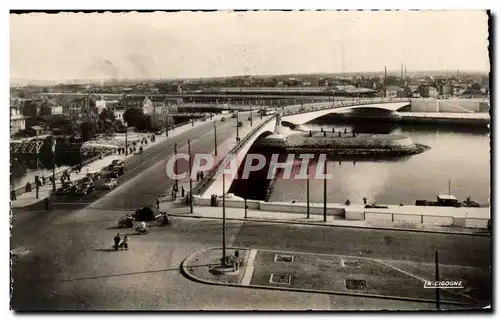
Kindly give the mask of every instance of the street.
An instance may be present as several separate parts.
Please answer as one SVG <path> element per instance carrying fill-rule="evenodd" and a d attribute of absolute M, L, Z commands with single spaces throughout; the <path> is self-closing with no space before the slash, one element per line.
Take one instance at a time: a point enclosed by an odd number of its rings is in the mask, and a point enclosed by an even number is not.
<path fill-rule="evenodd" d="M 166 309 L 170 310 L 231 309 L 272 309 L 351 309 L 363 305 L 366 309 L 434 308 L 429 304 L 389 301 L 385 300 L 251 289 L 204 285 L 187 280 L 178 269 L 184 258 L 201 249 L 221 245 L 221 221 L 174 217 L 170 227 L 153 227 L 148 235 L 130 235 L 130 250 L 115 252 L 111 250 L 113 236 L 118 232 L 131 234 L 133 230 L 115 229 L 116 222 L 125 211 L 83 209 L 69 214 L 65 211 L 39 212 L 25 212 L 26 218 L 14 221 L 11 242 L 12 248 L 32 248 L 31 253 L 13 259 L 12 277 L 14 281 L 12 303 L 14 309 L 33 310 L 65 309 L 70 310 Z M 235 246 L 308 252 L 358 255 L 360 251 L 365 257 L 431 262 L 434 247 L 441 251 L 443 264 L 476 267 L 484 271 L 490 260 L 490 241 L 489 237 L 457 236 L 429 233 L 413 233 L 346 228 L 310 227 L 270 223 L 238 222 L 229 221 L 226 232 L 227 246 Z"/>
<path fill-rule="evenodd" d="M 191 282 L 180 273 L 179 266 L 186 257 L 201 249 L 221 246 L 222 233 L 220 220 L 173 217 L 173 226 L 152 228 L 148 235 L 132 235 L 133 230 L 116 229 L 116 223 L 122 215 L 146 204 L 153 204 L 156 198 L 169 193 L 174 182 L 165 175 L 165 162 L 173 152 L 174 141 L 178 144 L 178 152 L 187 152 L 187 140 L 191 139 L 192 153 L 211 153 L 214 148 L 213 123 L 208 121 L 197 129 L 189 131 L 145 150 L 143 154 L 134 156 L 125 162 L 126 174 L 119 178 L 119 187 L 111 191 L 97 190 L 93 193 L 79 198 L 57 197 L 51 211 L 18 209 L 13 212 L 11 248 L 15 250 L 31 249 L 28 253 L 12 259 L 12 274 L 13 284 L 12 307 L 17 310 L 137 310 L 268 309 L 431 309 L 435 306 L 424 303 L 400 302 L 378 299 L 212 286 Z M 227 246 L 349 255 L 361 255 L 365 257 L 428 263 L 433 263 L 434 250 L 439 250 L 442 264 L 476 268 L 486 273 L 491 262 L 489 237 L 481 237 L 364 229 L 302 226 L 271 223 L 239 222 L 229 221 L 226 232 Z M 223 122 L 217 121 L 217 140 L 221 142 L 235 136 L 236 122 L 230 118 Z M 113 237 L 117 234 L 130 234 L 130 250 L 116 252 L 111 249 Z M 242 112 L 240 118 L 246 122 L 247 114 Z"/>

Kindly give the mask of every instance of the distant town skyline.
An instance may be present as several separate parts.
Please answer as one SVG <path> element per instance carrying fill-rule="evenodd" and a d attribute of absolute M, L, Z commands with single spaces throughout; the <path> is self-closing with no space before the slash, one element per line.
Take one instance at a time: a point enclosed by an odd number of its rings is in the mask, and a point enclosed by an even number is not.
<path fill-rule="evenodd" d="M 10 43 L 11 79 L 58 81 L 84 80 L 227 77 L 241 75 L 271 75 L 324 73 L 383 72 L 384 65 L 391 71 L 399 70 L 401 63 L 405 64 L 409 73 L 417 71 L 436 70 L 489 72 L 488 41 L 488 16 L 484 11 L 338 12 L 244 12 L 240 13 L 220 12 L 207 13 L 203 12 L 102 14 L 38 14 L 10 15 L 11 38 Z"/>

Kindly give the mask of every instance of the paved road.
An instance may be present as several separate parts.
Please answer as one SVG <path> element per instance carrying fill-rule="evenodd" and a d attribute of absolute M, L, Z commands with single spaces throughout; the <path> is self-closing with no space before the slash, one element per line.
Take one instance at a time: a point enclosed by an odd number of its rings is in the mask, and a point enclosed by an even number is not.
<path fill-rule="evenodd" d="M 14 216 L 11 243 L 12 249 L 31 248 L 31 253 L 13 259 L 12 277 L 14 281 L 12 304 L 15 309 L 66 309 L 118 310 L 123 309 L 234 309 L 385 309 L 432 308 L 432 305 L 371 299 L 210 286 L 192 282 L 181 275 L 179 269 L 182 260 L 190 254 L 204 248 L 220 245 L 221 234 L 220 221 L 183 218 L 177 218 L 171 227 L 153 228 L 151 234 L 140 236 L 131 235 L 130 250 L 125 252 L 109 252 L 117 220 L 125 212 L 146 203 L 152 203 L 157 196 L 165 194 L 174 183 L 164 174 L 164 159 L 173 153 L 173 142 L 177 142 L 182 152 L 188 138 L 193 139 L 192 152 L 211 152 L 213 148 L 212 123 L 207 124 L 146 150 L 142 156 L 133 157 L 126 162 L 127 173 L 120 182 L 122 187 L 111 192 L 82 197 L 79 204 L 69 204 L 66 210 L 40 211 L 15 211 Z M 454 236 L 318 227 L 307 227 L 273 224 L 229 222 L 227 229 L 227 245 L 297 251 L 356 255 L 360 252 L 366 256 L 397 260 L 431 261 L 434 248 L 440 249 L 442 260 L 449 264 L 473 266 L 485 271 L 490 260 L 490 239 L 483 237 Z M 219 142 L 234 135 L 234 120 L 219 124 L 217 133 Z M 80 209 L 90 202 L 94 202 L 88 209 Z"/>
<path fill-rule="evenodd" d="M 177 151 L 188 153 L 187 142 L 191 138 L 191 148 L 193 155 L 197 153 L 211 153 L 214 149 L 214 142 L 213 121 L 208 121 L 195 129 L 188 131 L 170 139 L 163 141 L 144 150 L 143 154 L 133 156 L 125 161 L 125 174 L 118 179 L 120 187 L 111 191 L 101 189 L 102 181 L 96 182 L 96 191 L 85 196 L 75 196 L 71 195 L 50 197 L 55 209 L 67 209 L 74 210 L 83 208 L 92 203 L 94 208 L 109 209 L 135 209 L 142 205 L 154 203 L 157 197 L 162 197 L 169 193 L 174 182 L 166 176 L 165 169 L 166 162 L 174 153 L 174 143 L 177 143 Z M 222 142 L 236 134 L 236 123 L 233 118 L 222 122 L 217 120 L 217 141 Z M 180 160 L 178 164 L 178 171 L 187 170 L 187 163 Z M 241 113 L 240 120 L 247 122 L 247 113 Z M 41 209 L 44 205 L 40 203 L 32 207 Z"/>
<path fill-rule="evenodd" d="M 360 298 L 213 286 L 192 282 L 180 275 L 179 266 L 184 258 L 198 250 L 221 245 L 221 221 L 185 218 L 173 218 L 173 225 L 169 227 L 153 227 L 148 235 L 131 235 L 130 250 L 122 252 L 110 251 L 112 237 L 117 232 L 124 232 L 114 228 L 117 219 L 124 212 L 107 210 L 81 210 L 69 214 L 65 211 L 39 212 L 26 212 L 15 216 L 12 238 L 12 248 L 31 247 L 33 252 L 13 260 L 14 293 L 12 302 L 14 309 L 82 309 L 105 310 L 128 309 L 187 309 L 191 310 L 236 308 L 255 309 L 353 309 L 362 307 L 366 309 L 380 308 L 385 309 L 432 308 L 433 305 Z M 240 222 L 227 222 L 227 245 L 259 248 L 323 253 L 356 255 L 361 251 L 364 256 L 396 260 L 431 261 L 434 248 L 438 248 L 442 254 L 443 263 L 449 264 L 473 266 L 483 270 L 490 259 L 490 243 L 487 237 L 454 236 L 435 234 L 425 234 L 340 228 L 310 227 L 266 223 Z"/>

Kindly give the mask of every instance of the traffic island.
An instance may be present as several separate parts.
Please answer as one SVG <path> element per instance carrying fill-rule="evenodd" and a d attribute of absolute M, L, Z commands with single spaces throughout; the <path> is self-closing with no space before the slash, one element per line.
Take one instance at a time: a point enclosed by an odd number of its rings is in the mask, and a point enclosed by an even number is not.
<path fill-rule="evenodd" d="M 184 261 L 182 266 L 185 273 L 192 278 L 204 280 L 224 284 L 241 284 L 243 279 L 246 262 L 248 258 L 248 250 L 242 249 L 226 249 L 226 263 L 222 264 L 222 249 L 218 248 L 212 248 L 214 249 L 200 251 L 189 257 Z"/>
<path fill-rule="evenodd" d="M 435 274 L 426 274 L 425 277 L 413 275 L 389 264 L 375 259 L 360 257 L 278 251 L 235 248 L 227 248 L 228 254 L 238 250 L 243 262 L 238 271 L 231 269 L 233 273 L 220 274 L 212 270 L 220 265 L 222 253 L 221 248 L 211 248 L 197 252 L 186 259 L 182 265 L 182 270 L 187 277 L 195 281 L 215 285 L 239 286 L 266 289 L 367 297 L 433 303 L 435 302 L 435 290 L 423 287 L 425 280 L 432 280 Z M 470 297 L 462 294 L 460 290 L 442 289 L 440 303 L 446 305 L 483 305 Z"/>

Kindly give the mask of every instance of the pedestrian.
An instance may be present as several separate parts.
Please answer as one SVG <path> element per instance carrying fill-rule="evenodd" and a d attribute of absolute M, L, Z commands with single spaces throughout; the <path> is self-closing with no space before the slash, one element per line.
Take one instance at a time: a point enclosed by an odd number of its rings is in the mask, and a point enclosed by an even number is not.
<path fill-rule="evenodd" d="M 196 177 L 196 181 L 198 182 L 200 177 L 199 172 L 197 172 Z"/>
<path fill-rule="evenodd" d="M 159 208 L 160 202 L 158 197 L 157 199 L 156 197 L 156 204 L 158 210 Z"/>
<path fill-rule="evenodd" d="M 44 200 L 45 208 L 46 211 L 50 210 L 49 209 L 49 199 L 47 196 Z"/>
<path fill-rule="evenodd" d="M 363 202 L 365 206 L 367 203 L 367 198 L 365 197 L 363 197 Z"/>
<path fill-rule="evenodd" d="M 16 190 L 15 192 L 15 190 L 11 190 L 10 195 L 11 193 L 11 201 L 13 201 L 17 200 Z"/>
<path fill-rule="evenodd" d="M 350 206 L 350 201 L 348 198 L 345 202 L 346 207 L 347 206 Z"/>
<path fill-rule="evenodd" d="M 45 185 L 46 181 L 46 180 L 45 176 L 42 176 L 42 185 Z"/>
<path fill-rule="evenodd" d="M 204 172 L 200 172 L 201 181 L 202 180 L 204 179 Z"/>
<path fill-rule="evenodd" d="M 115 251 L 117 251 L 119 247 L 119 244 L 121 240 L 119 233 L 118 232 L 114 238 L 114 247 Z"/>
<path fill-rule="evenodd" d="M 185 195 L 185 190 L 183 186 L 181 188 L 181 197 L 184 197 Z"/>
<path fill-rule="evenodd" d="M 125 235 L 123 239 L 122 245 L 123 249 L 128 250 L 128 236 Z"/>

